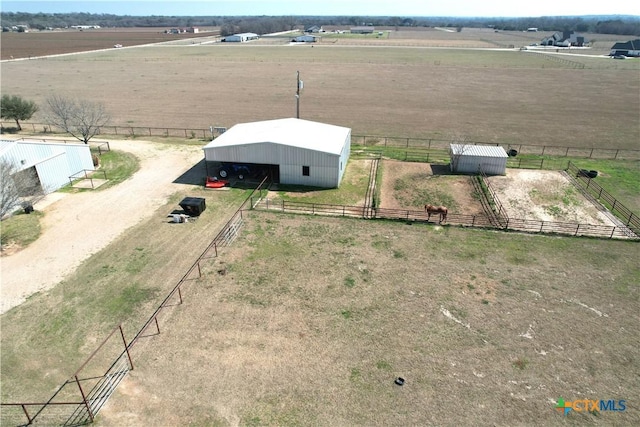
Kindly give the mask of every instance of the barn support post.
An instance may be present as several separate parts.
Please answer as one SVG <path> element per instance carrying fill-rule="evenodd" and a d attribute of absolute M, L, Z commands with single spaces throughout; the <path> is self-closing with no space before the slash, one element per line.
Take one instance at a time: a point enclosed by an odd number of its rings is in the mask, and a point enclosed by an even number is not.
<path fill-rule="evenodd" d="M 610 238 L 613 238 L 616 228 L 615 225 L 613 228 L 612 226 L 612 231 L 611 233 Z"/>
<path fill-rule="evenodd" d="M 619 149 L 616 149 L 614 157 L 614 160 L 617 159 L 618 153 L 619 153 Z"/>
<path fill-rule="evenodd" d="M 181 287 L 178 287 L 178 292 L 180 303 L 181 304 L 183 304 L 183 299 L 181 293 Z"/>
<path fill-rule="evenodd" d="M 157 331 L 158 336 L 161 332 L 160 331 L 159 324 L 157 318 L 157 314 L 154 318 L 155 323 Z"/>
<path fill-rule="evenodd" d="M 566 147 L 565 153 L 565 157 L 568 157 L 569 147 Z"/>
<path fill-rule="evenodd" d="M 577 236 L 579 231 L 580 225 L 578 222 L 574 235 L 575 236 Z"/>
<path fill-rule="evenodd" d="M 541 224 L 539 232 L 542 232 L 544 225 L 544 221 L 541 221 Z"/>
<path fill-rule="evenodd" d="M 589 159 L 590 158 L 592 158 L 594 149 L 592 148 L 590 151 Z"/>

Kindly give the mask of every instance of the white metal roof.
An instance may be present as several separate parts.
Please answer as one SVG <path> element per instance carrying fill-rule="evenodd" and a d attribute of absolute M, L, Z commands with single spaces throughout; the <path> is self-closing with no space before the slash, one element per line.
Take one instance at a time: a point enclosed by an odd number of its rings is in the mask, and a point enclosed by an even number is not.
<path fill-rule="evenodd" d="M 279 119 L 239 124 L 235 125 L 205 146 L 204 149 L 215 147 L 258 144 L 263 143 L 274 143 L 306 149 L 340 155 L 351 129 L 349 128 L 332 125 L 294 118 Z"/>
<path fill-rule="evenodd" d="M 506 152 L 502 146 L 477 145 L 469 144 L 450 144 L 451 150 L 454 155 L 468 156 L 483 157 L 488 157 L 507 158 L 508 156 Z"/>
<path fill-rule="evenodd" d="M 14 140 L 7 140 L 3 139 L 1 140 L 0 141 L 0 156 L 1 156 L 6 152 L 7 152 L 18 143 Z"/>

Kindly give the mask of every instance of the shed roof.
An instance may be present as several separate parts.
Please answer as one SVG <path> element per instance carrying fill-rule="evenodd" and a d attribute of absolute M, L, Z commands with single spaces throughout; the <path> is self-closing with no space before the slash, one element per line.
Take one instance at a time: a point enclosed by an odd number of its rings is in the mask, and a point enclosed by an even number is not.
<path fill-rule="evenodd" d="M 506 152 L 502 146 L 477 145 L 467 144 L 454 144 L 450 144 L 453 155 L 469 156 L 486 157 L 507 158 L 508 156 Z"/>
<path fill-rule="evenodd" d="M 239 145 L 247 145 L 265 143 L 273 143 L 339 155 L 343 151 L 344 144 L 351 131 L 349 128 L 293 118 L 271 120 L 236 124 L 220 136 L 206 145 L 204 149 L 215 147 L 221 147 Z"/>

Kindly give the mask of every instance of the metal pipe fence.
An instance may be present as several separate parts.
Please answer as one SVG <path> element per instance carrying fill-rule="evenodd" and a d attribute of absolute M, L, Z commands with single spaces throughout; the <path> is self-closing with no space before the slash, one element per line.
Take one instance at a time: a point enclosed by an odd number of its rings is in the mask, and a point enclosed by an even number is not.
<path fill-rule="evenodd" d="M 218 257 L 218 248 L 230 245 L 238 234 L 243 222 L 243 212 L 252 208 L 254 200 L 259 201 L 262 190 L 267 184 L 266 177 L 244 201 L 196 260 L 141 327 L 131 341 L 127 342 L 121 325 L 117 326 L 91 354 L 69 380 L 62 384 L 47 402 L 33 403 L 26 402 L 8 403 L 1 403 L 0 424 L 17 426 L 37 424 L 46 425 L 76 426 L 92 423 L 100 410 L 129 371 L 134 369 L 131 353 L 133 348 L 142 338 L 161 334 L 159 317 L 165 308 L 183 304 L 182 288 L 184 284 L 201 277 L 201 262 L 206 259 Z M 119 330 L 122 342 L 117 341 L 114 348 L 114 337 Z"/>
<path fill-rule="evenodd" d="M 569 176 L 574 179 L 578 187 L 584 194 L 589 196 L 601 204 L 611 212 L 618 218 L 636 235 L 640 235 L 640 218 L 627 207 L 607 191 L 599 184 L 594 179 L 589 176 L 588 172 L 580 168 L 573 163 L 569 161 L 567 169 Z"/>
<path fill-rule="evenodd" d="M 450 225 L 457 225 L 465 227 L 473 227 L 499 229 L 507 231 L 518 231 L 534 233 L 547 233 L 574 236 L 586 236 L 610 239 L 614 238 L 640 240 L 640 234 L 629 235 L 627 227 L 547 221 L 504 217 L 502 221 L 497 224 L 487 215 L 469 215 L 449 213 L 445 222 Z M 254 204 L 254 208 L 260 210 L 313 215 L 322 215 L 357 218 L 365 218 L 368 211 L 364 206 L 352 206 L 299 202 L 278 199 L 264 199 Z M 427 212 L 418 210 L 372 208 L 370 218 L 377 219 L 411 221 L 429 223 Z"/>
<path fill-rule="evenodd" d="M 464 141 L 468 144 L 480 145 L 504 146 L 506 150 L 513 149 L 523 155 L 604 159 L 640 160 L 640 150 L 615 148 L 597 148 L 573 147 L 558 145 L 513 143 L 508 141 L 498 142 L 474 141 Z M 100 128 L 99 135 L 114 135 L 133 138 L 138 137 L 173 137 L 177 138 L 210 140 L 220 135 L 223 128 L 218 127 L 200 128 L 182 128 L 139 126 L 125 126 L 111 125 Z M 360 145 L 368 147 L 409 148 L 424 150 L 444 150 L 448 152 L 450 140 L 431 138 L 420 138 L 396 136 L 352 135 L 352 145 Z M 23 130 L 44 134 L 63 133 L 65 132 L 48 124 L 27 122 L 22 124 Z M 0 121 L 1 129 L 12 129 L 16 124 L 8 121 Z M 411 157 L 411 150 L 406 154 Z"/>
<path fill-rule="evenodd" d="M 92 189 L 96 188 L 95 187 L 94 182 L 94 175 L 99 174 L 97 175 L 102 175 L 102 179 L 107 180 L 106 171 L 102 170 L 90 170 L 84 169 L 77 172 L 68 177 L 71 185 L 73 187 L 75 181 L 82 180 L 89 181 Z"/>

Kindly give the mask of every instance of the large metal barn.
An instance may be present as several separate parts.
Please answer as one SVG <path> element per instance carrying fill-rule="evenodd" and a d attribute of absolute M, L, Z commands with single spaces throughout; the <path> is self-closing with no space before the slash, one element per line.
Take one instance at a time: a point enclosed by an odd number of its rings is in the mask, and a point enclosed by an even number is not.
<path fill-rule="evenodd" d="M 243 179 L 260 177 L 269 174 L 275 183 L 331 188 L 338 187 L 344 174 L 350 153 L 351 129 L 343 127 L 294 118 L 279 119 L 239 124 L 232 127 L 203 148 L 208 176 Z"/>

